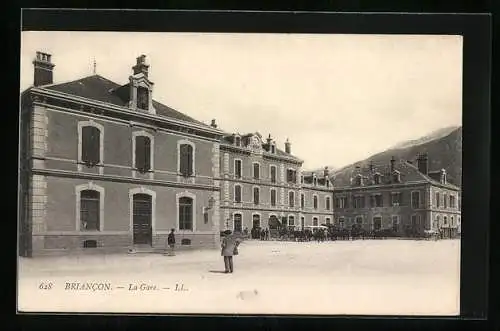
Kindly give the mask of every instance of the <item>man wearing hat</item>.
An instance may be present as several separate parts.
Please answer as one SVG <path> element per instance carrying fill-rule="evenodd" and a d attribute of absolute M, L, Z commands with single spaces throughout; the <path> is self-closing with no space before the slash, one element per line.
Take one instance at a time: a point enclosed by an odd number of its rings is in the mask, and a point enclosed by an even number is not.
<path fill-rule="evenodd" d="M 224 236 L 221 243 L 221 254 L 224 258 L 225 269 L 225 273 L 233 273 L 233 256 L 238 254 L 238 247 L 241 241 L 241 238 L 234 236 L 230 230 L 224 231 Z"/>

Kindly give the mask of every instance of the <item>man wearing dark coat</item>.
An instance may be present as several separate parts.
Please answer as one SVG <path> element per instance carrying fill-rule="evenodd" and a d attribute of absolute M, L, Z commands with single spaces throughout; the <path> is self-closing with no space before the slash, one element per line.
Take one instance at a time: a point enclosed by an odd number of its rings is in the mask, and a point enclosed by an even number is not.
<path fill-rule="evenodd" d="M 175 240 L 174 229 L 171 229 L 171 231 L 167 238 L 168 251 L 167 255 L 171 256 L 175 256 L 174 247 L 175 249 Z"/>
<path fill-rule="evenodd" d="M 238 254 L 238 247 L 241 241 L 241 239 L 233 235 L 230 230 L 226 230 L 222 239 L 221 246 L 221 254 L 224 258 L 225 269 L 225 273 L 233 273 L 233 256 Z"/>

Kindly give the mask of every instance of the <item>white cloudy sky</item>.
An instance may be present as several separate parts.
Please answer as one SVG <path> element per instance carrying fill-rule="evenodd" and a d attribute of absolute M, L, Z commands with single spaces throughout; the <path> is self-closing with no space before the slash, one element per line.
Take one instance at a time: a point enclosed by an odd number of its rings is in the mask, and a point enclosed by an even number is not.
<path fill-rule="evenodd" d="M 462 124 L 462 37 L 455 36 L 342 35 L 146 33 L 94 32 L 22 32 L 21 55 L 21 91 L 33 84 L 32 61 L 36 50 L 52 53 L 55 65 L 54 82 L 63 82 L 81 78 L 92 74 L 94 57 L 97 64 L 97 73 L 118 83 L 126 84 L 137 56 L 145 53 L 150 64 L 150 78 L 155 84 L 154 99 L 207 123 L 214 117 L 222 129 L 241 133 L 258 132 L 266 136 L 270 133 L 282 147 L 287 137 L 291 140 L 293 153 L 305 160 L 304 167 L 315 168 L 327 165 L 340 167 L 365 158 L 405 140 L 417 138 L 439 128 Z"/>

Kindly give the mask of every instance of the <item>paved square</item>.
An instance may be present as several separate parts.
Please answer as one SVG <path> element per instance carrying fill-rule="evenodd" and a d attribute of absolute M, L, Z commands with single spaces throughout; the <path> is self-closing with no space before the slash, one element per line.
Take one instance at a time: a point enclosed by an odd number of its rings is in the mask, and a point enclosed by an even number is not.
<path fill-rule="evenodd" d="M 295 314 L 363 314 L 454 315 L 459 313 L 460 261 L 460 240 L 426 241 L 398 240 L 359 240 L 315 243 L 245 241 L 240 247 L 240 254 L 234 258 L 234 274 L 223 274 L 223 261 L 219 251 L 213 250 L 181 252 L 172 257 L 155 254 L 73 256 L 20 259 L 19 268 L 18 307 L 20 311 L 154 313 Z"/>

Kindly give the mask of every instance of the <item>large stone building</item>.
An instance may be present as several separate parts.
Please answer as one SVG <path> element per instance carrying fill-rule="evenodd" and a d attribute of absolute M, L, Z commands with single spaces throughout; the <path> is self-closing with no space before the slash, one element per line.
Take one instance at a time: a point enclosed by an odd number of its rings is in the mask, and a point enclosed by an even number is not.
<path fill-rule="evenodd" d="M 221 187 L 221 212 L 224 228 L 236 230 L 266 228 L 273 230 L 277 229 L 278 223 L 292 227 L 299 227 L 307 225 L 318 225 L 319 220 L 329 222 L 332 218 L 332 210 L 333 188 L 327 168 L 321 178 L 316 178 L 314 182 L 302 173 L 302 165 L 303 161 L 291 154 L 291 143 L 287 140 L 284 151 L 278 148 L 270 134 L 263 142 L 263 137 L 258 133 L 241 135 L 236 133 L 226 135 L 220 145 L 222 182 Z"/>
<path fill-rule="evenodd" d="M 227 228 L 238 230 L 258 224 L 266 228 L 275 217 L 290 224 L 301 221 L 305 223 L 322 218 L 327 222 L 332 213 L 330 199 L 334 197 L 329 177 L 307 182 L 301 174 L 302 161 L 291 155 L 289 142 L 283 151 L 279 149 L 271 138 L 264 142 L 259 134 L 241 136 L 228 134 L 216 128 L 215 122 L 207 125 L 154 100 L 154 84 L 149 78 L 149 67 L 144 56 L 138 57 L 127 84 L 117 84 L 96 74 L 66 83 L 54 84 L 51 55 L 37 51 L 34 63 L 34 85 L 21 94 L 19 240 L 20 255 L 26 256 L 68 250 L 121 250 L 133 247 L 163 248 L 170 229 L 175 228 L 180 245 L 194 247 L 218 247 L 220 230 Z"/>
<path fill-rule="evenodd" d="M 437 171 L 429 171 L 427 154 L 418 155 L 416 165 L 405 160 L 397 161 L 393 157 L 388 164 L 378 165 L 370 164 L 366 167 L 359 167 L 353 172 L 350 185 L 342 187 L 336 187 L 334 194 L 335 203 L 334 207 L 335 221 L 339 226 L 349 228 L 356 224 L 367 230 L 391 229 L 403 236 L 422 236 L 426 231 L 439 230 L 447 237 L 455 237 L 460 230 L 461 219 L 460 204 L 460 188 L 447 182 L 446 173 L 444 169 Z"/>

